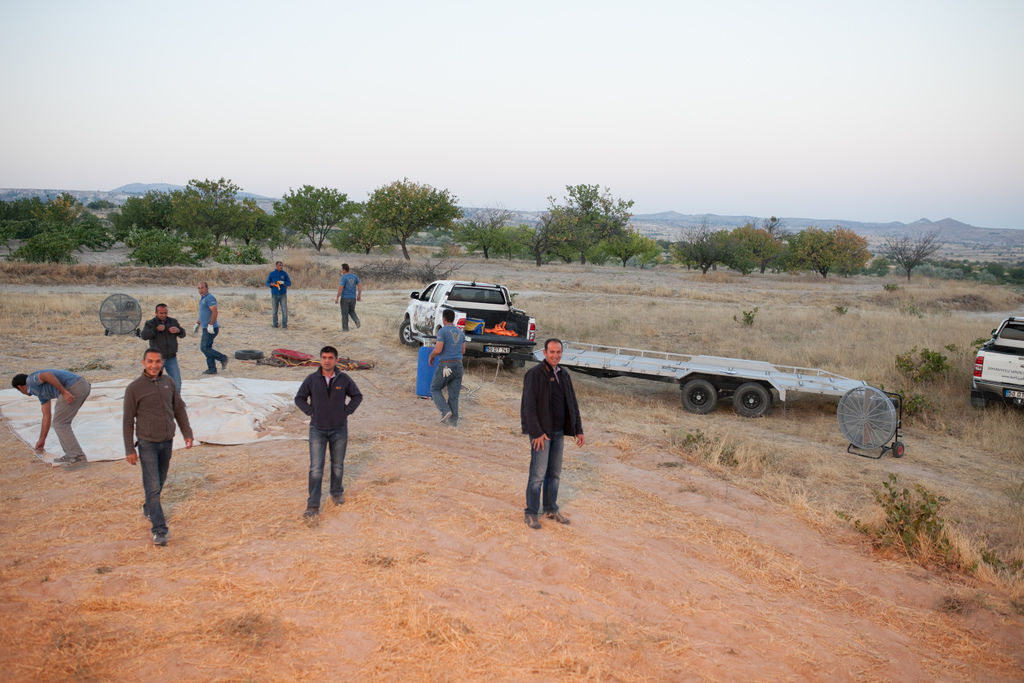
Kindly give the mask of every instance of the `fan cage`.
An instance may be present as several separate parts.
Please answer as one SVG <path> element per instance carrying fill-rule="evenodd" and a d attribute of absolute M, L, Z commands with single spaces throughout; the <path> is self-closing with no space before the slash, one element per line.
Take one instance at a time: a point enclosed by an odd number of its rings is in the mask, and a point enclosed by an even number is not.
<path fill-rule="evenodd" d="M 894 399 L 877 388 L 865 386 L 850 390 L 840 400 L 837 410 L 837 418 L 841 432 L 853 446 L 863 449 L 880 448 L 893 439 L 899 426 L 899 420 Z"/>

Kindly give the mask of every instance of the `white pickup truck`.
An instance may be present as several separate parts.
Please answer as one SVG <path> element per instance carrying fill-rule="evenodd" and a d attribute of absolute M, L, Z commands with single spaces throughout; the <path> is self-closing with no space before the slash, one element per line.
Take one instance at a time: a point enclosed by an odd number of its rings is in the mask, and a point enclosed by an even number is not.
<path fill-rule="evenodd" d="M 433 282 L 421 291 L 411 293 L 403 321 L 399 329 L 399 339 L 404 345 L 417 346 L 432 342 L 443 323 L 442 317 L 444 309 L 454 309 L 456 323 L 466 334 L 466 356 L 502 358 L 518 363 L 530 358 L 536 343 L 536 320 L 512 305 L 512 298 L 505 286 L 467 281 L 444 280 Z"/>
<path fill-rule="evenodd" d="M 1011 316 L 1003 321 L 998 328 L 992 331 L 992 338 L 979 349 L 976 359 L 972 382 L 971 403 L 974 407 L 983 408 L 991 401 L 998 401 L 1018 407 L 1024 407 L 1024 316 Z"/>

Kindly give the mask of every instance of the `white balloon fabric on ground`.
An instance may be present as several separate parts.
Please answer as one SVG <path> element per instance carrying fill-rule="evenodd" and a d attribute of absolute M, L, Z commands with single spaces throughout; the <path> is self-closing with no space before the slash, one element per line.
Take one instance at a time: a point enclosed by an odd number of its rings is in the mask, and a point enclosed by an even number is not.
<path fill-rule="evenodd" d="M 300 382 L 255 379 L 215 377 L 184 382 L 182 392 L 197 443 L 232 445 L 265 440 L 296 438 L 261 430 L 261 423 L 270 415 L 291 405 Z M 73 422 L 73 428 L 89 462 L 124 459 L 122 433 L 123 401 L 125 389 L 132 379 L 120 379 L 94 383 L 90 394 Z M 28 452 L 32 452 L 39 435 L 40 415 L 38 399 L 29 400 L 15 389 L 0 391 L 0 414 L 14 433 L 27 445 Z M 47 440 L 45 452 L 35 454 L 48 465 L 64 453 L 56 436 L 52 432 Z M 184 448 L 184 442 L 180 434 L 175 434 L 174 449 Z"/>

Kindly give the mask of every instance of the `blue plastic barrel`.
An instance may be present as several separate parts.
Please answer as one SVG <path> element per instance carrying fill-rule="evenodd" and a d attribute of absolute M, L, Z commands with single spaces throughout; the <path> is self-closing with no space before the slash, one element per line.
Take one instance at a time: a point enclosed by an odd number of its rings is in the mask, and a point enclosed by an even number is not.
<path fill-rule="evenodd" d="M 428 359 L 433 347 L 431 346 L 422 346 L 419 350 L 416 383 L 416 395 L 419 397 L 429 398 L 431 394 L 430 387 L 433 378 L 434 368 L 429 365 Z"/>

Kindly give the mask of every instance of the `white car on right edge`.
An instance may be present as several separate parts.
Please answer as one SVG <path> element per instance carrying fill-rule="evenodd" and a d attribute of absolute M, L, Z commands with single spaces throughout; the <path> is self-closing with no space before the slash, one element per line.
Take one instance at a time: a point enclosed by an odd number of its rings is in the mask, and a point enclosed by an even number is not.
<path fill-rule="evenodd" d="M 979 349 L 976 359 L 972 382 L 971 405 L 977 408 L 984 408 L 989 402 L 998 401 L 1020 408 L 1024 408 L 1024 316 L 1011 316 L 1004 320 L 999 327 L 992 331 L 992 338 Z"/>

